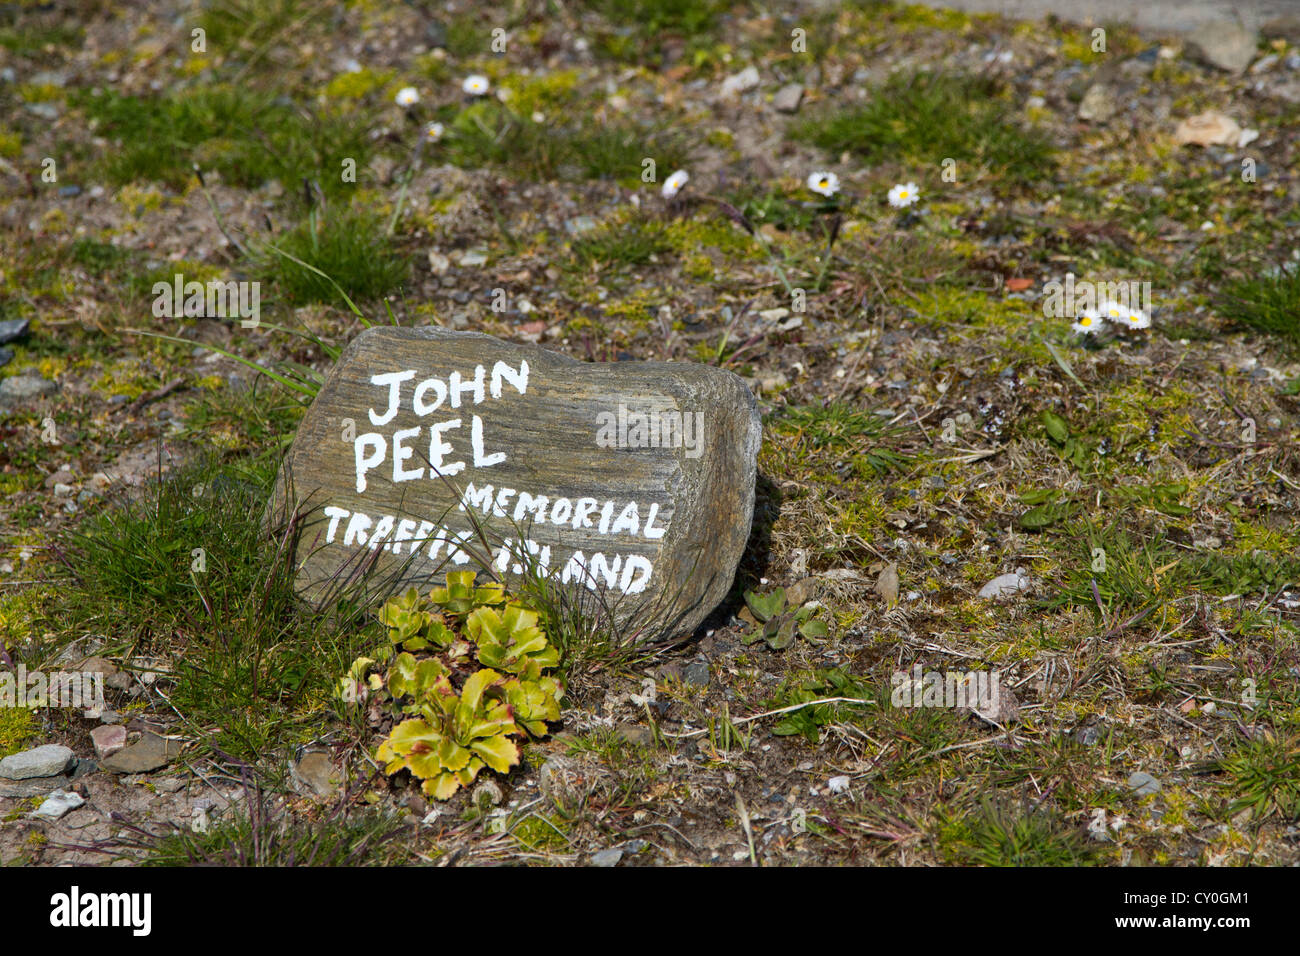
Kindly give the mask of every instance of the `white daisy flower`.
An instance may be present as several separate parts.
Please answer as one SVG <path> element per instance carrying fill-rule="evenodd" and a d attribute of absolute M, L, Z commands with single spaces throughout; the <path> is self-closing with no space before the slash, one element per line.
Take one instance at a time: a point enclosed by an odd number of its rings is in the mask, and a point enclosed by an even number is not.
<path fill-rule="evenodd" d="M 1140 309 L 1129 309 L 1124 312 L 1123 317 L 1122 324 L 1130 329 L 1140 330 L 1149 328 L 1151 324 L 1151 320 L 1149 315 Z"/>
<path fill-rule="evenodd" d="M 482 96 L 488 94 L 490 87 L 490 83 L 487 77 L 482 75 L 475 74 L 466 77 L 462 84 L 462 90 L 465 94 L 475 96 Z"/>
<path fill-rule="evenodd" d="M 1100 314 L 1105 320 L 1121 325 L 1127 324 L 1127 315 L 1129 310 L 1124 306 L 1119 303 L 1108 301 L 1104 301 L 1100 303 L 1098 310 Z"/>
<path fill-rule="evenodd" d="M 404 87 L 395 95 L 395 102 L 400 106 L 404 108 L 409 108 L 419 102 L 420 98 L 417 90 L 413 87 Z"/>
<path fill-rule="evenodd" d="M 1086 309 L 1081 312 L 1071 327 L 1077 333 L 1088 335 L 1099 334 L 1104 328 L 1105 322 L 1096 310 Z"/>
<path fill-rule="evenodd" d="M 896 208 L 905 208 L 919 200 L 919 190 L 915 183 L 909 182 L 905 184 L 896 185 L 888 192 L 888 200 L 890 205 Z"/>
<path fill-rule="evenodd" d="M 670 175 L 663 183 L 662 192 L 664 198 L 673 199 L 687 183 L 689 180 L 689 174 L 683 170 L 678 170 Z"/>
<path fill-rule="evenodd" d="M 807 181 L 807 187 L 814 192 L 827 197 L 833 197 L 839 190 L 839 180 L 837 175 L 832 172 L 818 171 L 811 174 Z"/>
<path fill-rule="evenodd" d="M 425 133 L 426 139 L 430 142 L 438 142 L 443 137 L 445 130 L 443 124 L 436 122 L 430 122 L 425 128 Z"/>

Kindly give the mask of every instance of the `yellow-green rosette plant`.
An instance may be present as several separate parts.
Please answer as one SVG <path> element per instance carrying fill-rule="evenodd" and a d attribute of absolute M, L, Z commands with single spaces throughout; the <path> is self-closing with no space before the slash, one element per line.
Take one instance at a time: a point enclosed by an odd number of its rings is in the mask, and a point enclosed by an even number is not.
<path fill-rule="evenodd" d="M 520 761 L 519 743 L 529 736 L 545 736 L 548 722 L 559 720 L 562 685 L 549 671 L 559 665 L 559 651 L 548 643 L 537 613 L 507 598 L 500 584 L 475 585 L 475 572 L 450 572 L 445 586 L 434 590 L 424 599 L 414 588 L 388 601 L 379 613 L 379 621 L 389 630 L 386 672 L 366 675 L 374 660 L 360 658 L 340 684 L 345 702 L 353 703 L 369 694 L 388 701 L 398 722 L 375 753 L 389 775 L 406 769 L 422 781 L 425 794 L 446 800 L 462 786 L 470 784 L 484 767 L 503 774 Z"/>

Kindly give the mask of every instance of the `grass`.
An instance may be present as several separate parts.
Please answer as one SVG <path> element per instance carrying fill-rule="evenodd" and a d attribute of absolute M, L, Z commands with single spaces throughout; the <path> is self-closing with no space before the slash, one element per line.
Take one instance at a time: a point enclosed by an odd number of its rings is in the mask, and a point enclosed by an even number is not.
<path fill-rule="evenodd" d="M 1288 820 L 1300 819 L 1300 740 L 1293 736 L 1284 737 L 1270 736 L 1242 743 L 1218 762 L 1218 768 L 1231 779 L 1234 793 L 1238 795 L 1229 808 L 1230 814 L 1248 808 L 1256 818 L 1278 814 Z"/>
<path fill-rule="evenodd" d="M 127 658 L 133 651 L 172 657 L 171 703 L 186 719 L 189 731 L 236 756 L 252 757 L 294 740 L 304 722 L 328 710 L 333 682 L 371 638 L 358 611 L 345 600 L 318 612 L 300 605 L 295 596 L 293 546 L 301 526 L 290 516 L 263 529 L 262 516 L 272 477 L 269 467 L 250 473 L 203 463 L 154 483 L 144 501 L 104 512 L 70 535 L 60 558 L 71 579 L 49 612 L 53 623 L 67 629 L 93 627 Z"/>
<path fill-rule="evenodd" d="M 360 120 L 347 115 L 312 111 L 271 94 L 235 85 L 212 85 L 161 97 L 145 98 L 104 91 L 97 95 L 78 94 L 73 100 L 98 125 L 98 133 L 116 142 L 95 164 L 111 183 L 122 185 L 142 180 L 157 181 L 179 191 L 192 180 L 194 165 L 220 173 L 227 183 L 252 189 L 274 179 L 293 191 L 305 177 L 316 181 L 327 194 L 339 194 L 348 190 L 339 173 L 343 158 L 352 158 L 363 169 L 373 149 Z"/>
<path fill-rule="evenodd" d="M 261 249 L 258 258 L 262 273 L 280 288 L 292 304 L 315 302 L 340 304 L 339 286 L 351 298 L 357 300 L 376 299 L 401 287 L 409 275 L 409 265 L 385 234 L 383 225 L 376 216 L 349 207 L 325 217 L 315 211 L 295 227 Z M 278 252 L 286 253 L 302 263 L 296 262 Z"/>
<path fill-rule="evenodd" d="M 1227 286 L 1219 300 L 1218 309 L 1221 316 L 1244 326 L 1282 339 L 1292 351 L 1300 350 L 1300 267 L 1290 266 L 1235 281 Z"/>
<path fill-rule="evenodd" d="M 1000 867 L 1084 866 L 1096 863 L 1095 852 L 1087 843 L 1085 836 L 1044 809 L 1015 808 L 984 802 L 980 809 L 964 818 L 945 841 L 945 850 L 955 864 Z"/>
<path fill-rule="evenodd" d="M 837 155 L 848 150 L 865 163 L 910 162 L 934 167 L 944 158 L 956 159 L 961 179 L 969 180 L 982 167 L 1022 186 L 1052 174 L 1052 152 L 1047 134 L 1021 125 L 1012 115 L 1013 109 L 994 80 L 984 77 L 919 72 L 894 74 L 856 106 L 827 109 L 795 125 L 791 134 Z"/>
<path fill-rule="evenodd" d="M 633 267 L 646 264 L 672 252 L 673 246 L 663 224 L 653 220 L 635 219 L 624 222 L 605 224 L 589 234 L 574 240 L 571 245 L 572 263 L 586 271 L 600 271 Z"/>
<path fill-rule="evenodd" d="M 841 464 L 851 473 L 863 478 L 872 478 L 904 466 L 908 460 L 907 455 L 889 446 L 903 433 L 880 416 L 840 403 L 831 403 L 826 405 L 790 406 L 772 423 L 776 432 L 796 440 L 806 448 L 810 457 L 825 460 L 832 458 L 849 459 Z"/>

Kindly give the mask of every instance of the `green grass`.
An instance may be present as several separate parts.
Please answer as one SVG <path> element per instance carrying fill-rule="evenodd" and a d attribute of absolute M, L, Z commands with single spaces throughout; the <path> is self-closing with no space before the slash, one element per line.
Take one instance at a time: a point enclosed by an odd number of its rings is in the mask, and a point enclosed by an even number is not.
<path fill-rule="evenodd" d="M 272 520 L 264 533 L 261 520 L 273 476 L 274 460 L 255 471 L 243 472 L 205 462 L 156 483 L 142 502 L 106 511 L 64 536 L 67 543 L 59 556 L 70 577 L 49 612 L 55 633 L 81 632 L 88 628 L 107 637 L 109 647 L 172 658 L 170 704 L 187 722 L 186 730 L 236 756 L 252 758 L 298 738 L 332 708 L 330 695 L 336 678 L 374 637 L 358 607 L 343 599 L 318 612 L 301 605 L 294 594 L 294 543 L 302 525 L 294 520 Z"/>
<path fill-rule="evenodd" d="M 848 150 L 865 163 L 905 162 L 936 169 L 944 158 L 956 159 L 960 179 L 968 181 L 980 166 L 1022 185 L 1051 175 L 1054 164 L 1047 134 L 1024 126 L 1013 116 L 1014 106 L 1001 97 L 1002 90 L 989 78 L 920 72 L 895 74 L 858 104 L 844 108 L 828 108 L 794 125 L 790 134 L 837 155 Z"/>
<path fill-rule="evenodd" d="M 355 159 L 359 168 L 364 168 L 373 149 L 360 119 L 343 114 L 321 113 L 242 86 L 218 85 L 181 91 L 165 97 L 147 98 L 104 92 L 97 96 L 82 94 L 73 99 L 98 126 L 97 132 L 115 143 L 95 161 L 109 182 L 120 185 L 142 180 L 155 181 L 180 190 L 191 180 L 195 163 L 204 171 L 216 171 L 231 185 L 253 188 L 276 179 L 288 190 L 296 190 L 304 178 L 316 180 L 327 194 L 337 194 L 356 187 L 343 183 L 340 173 L 343 158 Z"/>
<path fill-rule="evenodd" d="M 672 244 L 663 224 L 653 220 L 635 219 L 625 222 L 605 225 L 584 236 L 574 240 L 571 247 L 573 264 L 585 271 L 615 269 L 642 265 L 672 252 Z"/>
<path fill-rule="evenodd" d="M 1088 845 L 1083 834 L 1058 819 L 1045 809 L 1010 808 L 985 802 L 979 810 L 960 821 L 944 841 L 944 850 L 955 864 L 1000 867 L 1084 866 L 1096 863 L 1095 850 Z"/>
<path fill-rule="evenodd" d="M 1295 737 L 1269 737 L 1242 743 L 1218 762 L 1218 768 L 1231 779 L 1236 799 L 1229 808 L 1230 814 L 1248 808 L 1256 818 L 1278 814 L 1289 820 L 1300 818 L 1300 740 Z"/>
<path fill-rule="evenodd" d="M 690 148 L 682 137 L 665 131 L 626 125 L 600 126 L 583 123 L 561 126 L 555 118 L 539 124 L 496 102 L 484 100 L 465 109 L 453 118 L 448 145 L 451 162 L 474 171 L 486 166 L 496 166 L 526 180 L 569 180 L 610 179 L 631 184 L 640 182 L 643 159 L 654 158 L 658 169 L 669 171 L 689 165 Z M 581 107 L 574 107 L 569 113 L 581 113 Z"/>
<path fill-rule="evenodd" d="M 279 254 L 268 246 L 259 251 L 259 263 L 264 276 L 273 281 L 292 303 L 323 302 L 342 305 L 335 283 L 353 300 L 376 299 L 401 287 L 408 277 L 409 265 L 386 236 L 384 224 L 375 216 L 349 207 L 327 217 L 314 214 L 274 241 L 275 247 L 324 273 L 326 278 Z"/>
<path fill-rule="evenodd" d="M 1260 332 L 1279 337 L 1294 351 L 1300 348 L 1300 269 L 1293 265 L 1289 268 L 1280 268 L 1270 275 L 1258 275 L 1236 281 L 1227 286 L 1218 303 L 1218 311 L 1223 317 Z"/>
<path fill-rule="evenodd" d="M 867 480 L 907 464 L 908 457 L 888 444 L 897 441 L 902 432 L 880 416 L 839 403 L 824 405 L 789 406 L 772 423 L 775 430 L 782 434 L 798 437 L 812 458 L 825 459 L 841 456 L 847 459 L 850 472 Z"/>

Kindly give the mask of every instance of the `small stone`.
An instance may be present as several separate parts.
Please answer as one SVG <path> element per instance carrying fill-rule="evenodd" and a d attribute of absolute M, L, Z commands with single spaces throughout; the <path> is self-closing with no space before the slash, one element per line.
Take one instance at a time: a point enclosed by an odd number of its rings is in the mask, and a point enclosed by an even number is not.
<path fill-rule="evenodd" d="M 1107 87 L 1101 84 L 1094 84 L 1088 88 L 1079 105 L 1077 115 L 1081 120 L 1097 123 L 1104 123 L 1113 117 L 1120 109 L 1112 91 Z"/>
<path fill-rule="evenodd" d="M 115 725 L 98 726 L 91 731 L 91 736 L 96 756 L 102 761 L 125 748 L 127 744 L 127 732 L 125 727 L 119 724 Z"/>
<path fill-rule="evenodd" d="M 320 798 L 330 798 L 338 791 L 341 774 L 327 754 L 320 752 L 308 752 L 294 766 L 294 775 L 299 784 L 313 795 Z"/>
<path fill-rule="evenodd" d="M 72 750 L 63 745 L 44 745 L 39 747 L 9 756 L 0 761 L 0 777 L 12 780 L 22 780 L 41 777 L 51 777 L 65 773 L 77 758 Z"/>
<path fill-rule="evenodd" d="M 19 402 L 55 393 L 60 389 L 57 383 L 32 372 L 25 372 L 0 382 L 0 405 Z"/>
<path fill-rule="evenodd" d="M 6 344 L 24 336 L 29 331 L 30 319 L 23 318 L 0 321 L 0 344 Z"/>
<path fill-rule="evenodd" d="M 1197 29 L 1186 39 L 1186 52 L 1194 59 L 1204 64 L 1232 73 L 1241 73 L 1249 66 L 1255 55 L 1258 42 L 1257 34 L 1232 21 L 1226 20 L 1206 23 Z"/>
<path fill-rule="evenodd" d="M 0 369 L 11 362 L 15 355 L 15 353 L 12 349 L 6 348 L 0 348 Z"/>
<path fill-rule="evenodd" d="M 630 744 L 641 746 L 650 746 L 653 742 L 653 734 L 650 729 L 639 725 L 623 723 L 617 726 L 615 732 Z"/>
<path fill-rule="evenodd" d="M 174 793 L 178 792 L 186 786 L 184 779 L 173 777 L 161 777 L 154 780 L 153 783 L 156 790 L 163 793 Z"/>
<path fill-rule="evenodd" d="M 1195 116 L 1182 120 L 1174 131 L 1175 142 L 1180 145 L 1197 145 L 1201 146 L 1220 145 L 1236 146 L 1242 135 L 1242 129 L 1233 119 L 1216 110 L 1210 110 Z"/>
<path fill-rule="evenodd" d="M 623 850 L 619 848 L 609 848 L 598 852 L 592 855 L 591 860 L 591 864 L 596 867 L 607 868 L 616 866 L 621 861 L 623 854 Z"/>
<path fill-rule="evenodd" d="M 683 682 L 699 686 L 707 686 L 710 678 L 709 666 L 708 661 L 702 658 L 697 658 L 684 667 L 682 673 Z"/>
<path fill-rule="evenodd" d="M 1017 569 L 1014 573 L 1004 574 L 993 579 L 984 585 L 979 592 L 980 597 L 986 599 L 996 599 L 1013 596 L 1020 592 L 1028 590 L 1031 586 L 1031 581 L 1022 569 Z"/>
<path fill-rule="evenodd" d="M 827 787 L 833 793 L 838 794 L 848 791 L 850 784 L 850 778 L 846 775 L 838 775 L 830 778 L 827 782 Z"/>
<path fill-rule="evenodd" d="M 880 572 L 873 589 L 888 605 L 892 606 L 897 603 L 899 590 L 899 579 L 896 562 L 891 562 Z"/>
<path fill-rule="evenodd" d="M 181 750 L 181 742 L 151 733 L 146 733 L 139 741 L 113 754 L 100 764 L 105 771 L 120 774 L 145 773 L 159 769 L 178 758 Z"/>
<path fill-rule="evenodd" d="M 31 814 L 33 818 L 53 821 L 58 820 L 68 813 L 79 808 L 85 804 L 85 799 L 76 793 L 60 790 L 55 790 L 46 798 L 38 809 Z"/>
<path fill-rule="evenodd" d="M 1127 785 L 1138 796 L 1145 796 L 1159 792 L 1161 788 L 1160 782 L 1150 774 L 1140 771 L 1136 771 L 1128 778 Z"/>
<path fill-rule="evenodd" d="M 433 273 L 440 276 L 445 274 L 451 267 L 450 258 L 435 250 L 428 251 L 428 260 Z"/>
<path fill-rule="evenodd" d="M 56 497 L 70 497 L 74 489 L 71 485 L 62 482 L 58 482 L 53 487 L 53 492 Z"/>
<path fill-rule="evenodd" d="M 796 113 L 800 106 L 804 91 L 804 87 L 797 83 L 791 83 L 781 88 L 774 97 L 773 106 L 778 112 L 789 113 Z"/>
<path fill-rule="evenodd" d="M 761 81 L 757 68 L 750 66 L 740 72 L 729 77 L 723 81 L 720 90 L 721 97 L 725 99 L 734 98 L 757 87 Z"/>
<path fill-rule="evenodd" d="M 583 233 L 589 232 L 597 228 L 597 222 L 592 216 L 580 216 L 566 220 L 564 224 L 566 231 L 573 235 L 579 235 Z"/>
<path fill-rule="evenodd" d="M 459 258 L 458 263 L 461 267 L 479 267 L 484 265 L 488 262 L 488 257 L 486 251 L 480 249 L 466 250 Z"/>
<path fill-rule="evenodd" d="M 75 184 L 69 184 L 59 188 L 58 193 L 61 198 L 74 198 L 82 193 L 82 187 Z"/>
<path fill-rule="evenodd" d="M 1084 746 L 1094 746 L 1099 742 L 1102 736 L 1102 728 L 1098 725 L 1092 725 L 1078 729 L 1075 734 L 1075 738 L 1078 743 Z"/>
<path fill-rule="evenodd" d="M 45 777 L 38 777 L 17 781 L 10 781 L 0 777 L 0 798 L 24 799 L 40 796 L 44 796 L 56 790 L 70 786 L 70 777 L 63 775 Z"/>

